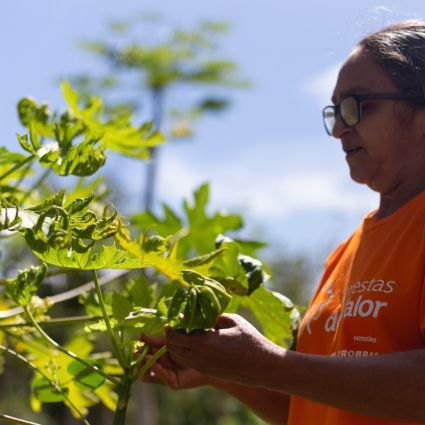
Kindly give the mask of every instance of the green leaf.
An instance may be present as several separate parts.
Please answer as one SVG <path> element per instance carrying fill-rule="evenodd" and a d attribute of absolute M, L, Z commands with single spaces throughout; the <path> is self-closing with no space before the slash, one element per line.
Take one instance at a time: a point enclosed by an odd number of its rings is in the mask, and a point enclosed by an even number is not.
<path fill-rule="evenodd" d="M 35 398 L 41 402 L 46 403 L 50 403 L 61 402 L 65 401 L 65 395 L 67 395 L 69 391 L 65 386 L 59 386 L 57 388 L 50 382 L 46 378 L 42 377 L 33 381 L 32 386 L 32 391 Z"/>
<path fill-rule="evenodd" d="M 94 194 L 93 192 L 90 196 L 83 198 L 78 198 L 74 200 L 65 207 L 69 214 L 71 215 L 82 211 L 91 203 L 94 198 Z"/>
<path fill-rule="evenodd" d="M 60 190 L 60 191 L 44 200 L 42 203 L 27 209 L 31 210 L 30 211 L 38 212 L 39 213 L 53 206 L 62 206 L 65 192 L 65 189 Z"/>
<path fill-rule="evenodd" d="M 72 89 L 71 84 L 67 81 L 63 81 L 61 85 L 63 95 L 66 101 L 72 112 L 74 112 L 79 111 L 79 107 L 78 104 L 79 100 L 78 93 Z"/>
<path fill-rule="evenodd" d="M 143 307 L 151 307 L 153 303 L 153 295 L 154 290 L 153 285 L 149 283 L 143 273 L 141 273 L 136 280 L 129 281 L 127 288 L 132 302 L 134 306 Z"/>
<path fill-rule="evenodd" d="M 60 267 L 85 270 L 112 269 L 122 269 L 144 268 L 151 265 L 134 257 L 130 254 L 120 249 L 113 245 L 109 246 L 104 245 L 97 250 L 90 248 L 85 251 L 79 252 L 75 249 L 60 249 L 51 247 L 46 243 L 35 237 L 34 232 L 27 231 L 24 235 L 28 244 L 36 256 L 48 264 Z"/>
<path fill-rule="evenodd" d="M 85 109 L 79 107 L 79 97 L 77 92 L 73 90 L 69 82 L 65 81 L 62 84 L 63 94 L 70 108 L 71 113 L 93 134 L 100 134 L 103 148 L 107 148 L 124 155 L 136 158 L 145 159 L 149 159 L 149 148 L 162 144 L 165 141 L 163 136 L 157 131 L 151 131 L 151 127 L 144 125 L 139 128 L 135 128 L 130 125 L 128 119 L 120 122 L 116 121 L 102 122 L 101 117 L 103 110 L 102 101 L 98 98 L 94 97 L 90 99 L 89 105 Z"/>
<path fill-rule="evenodd" d="M 74 360 L 68 364 L 67 370 L 74 378 L 73 382 L 77 386 L 81 388 L 93 391 L 99 387 L 105 382 L 105 378 L 101 375 L 85 365 L 78 361 Z M 94 360 L 90 358 L 85 358 L 84 360 L 91 365 L 96 367 L 101 368 L 100 364 Z"/>
<path fill-rule="evenodd" d="M 261 327 L 265 336 L 272 341 L 277 344 L 284 347 L 288 347 L 292 340 L 292 330 L 294 313 L 296 310 L 293 303 L 285 297 L 281 297 L 279 294 L 269 290 L 262 285 L 248 297 L 240 297 L 240 302 L 242 306 L 251 310 Z"/>
<path fill-rule="evenodd" d="M 38 151 L 41 165 L 51 168 L 57 175 L 64 176 L 72 175 L 79 176 L 89 176 L 95 173 L 98 169 L 104 165 L 106 158 L 103 148 L 94 146 L 98 143 L 99 139 L 88 137 L 77 145 L 61 147 L 61 146 L 46 152 L 44 147 Z"/>
<path fill-rule="evenodd" d="M 142 248 L 146 253 L 153 252 L 164 253 L 168 250 L 170 246 L 169 239 L 156 235 L 152 235 L 154 236 L 147 236 L 143 238 Z"/>
<path fill-rule="evenodd" d="M 26 159 L 26 156 L 22 154 L 10 152 L 4 147 L 0 147 L 0 165 L 10 164 L 14 163 L 18 163 Z"/>
<path fill-rule="evenodd" d="M 18 141 L 22 148 L 33 155 L 37 155 L 37 154 L 36 150 L 29 141 L 28 139 L 28 135 L 24 134 L 26 135 L 17 134 Z"/>
<path fill-rule="evenodd" d="M 132 311 L 124 320 L 120 322 L 120 325 L 124 327 L 128 330 L 132 330 L 139 334 L 142 332 L 147 333 L 153 335 L 164 335 L 164 326 L 167 322 L 167 316 L 164 315 L 163 312 L 158 309 L 151 309 L 143 308 L 136 310 Z"/>
<path fill-rule="evenodd" d="M 142 230 L 148 229 L 152 229 L 158 234 L 164 237 L 169 235 L 174 234 L 180 230 L 182 226 L 182 224 L 180 220 L 170 207 L 165 204 L 163 204 L 164 219 L 161 219 L 154 214 L 150 211 L 146 211 L 142 213 L 136 214 L 131 217 L 131 223 L 138 228 Z"/>
<path fill-rule="evenodd" d="M 112 297 L 112 311 L 115 318 L 119 320 L 123 319 L 128 316 L 128 315 L 132 310 L 132 304 L 130 300 L 116 291 L 114 291 Z"/>
<path fill-rule="evenodd" d="M 261 285 L 265 283 L 269 278 L 268 274 L 264 270 L 264 266 L 262 262 L 256 259 L 241 253 L 241 246 L 230 238 L 219 234 L 216 240 L 216 246 L 225 252 L 219 257 L 210 268 L 210 273 L 213 277 L 224 285 L 229 292 L 239 295 L 249 295 Z"/>
<path fill-rule="evenodd" d="M 226 249 L 223 248 L 216 250 L 204 255 L 192 258 L 183 262 L 184 265 L 191 268 L 195 268 L 200 266 L 212 263 L 217 257 L 225 251 L 225 250 Z"/>
<path fill-rule="evenodd" d="M 8 297 L 20 306 L 26 306 L 30 302 L 31 298 L 36 292 L 45 279 L 47 272 L 47 268 L 45 264 L 37 267 L 32 266 L 28 269 L 19 272 L 16 278 L 6 282 L 6 293 Z"/>
<path fill-rule="evenodd" d="M 87 315 L 92 316 L 102 316 L 102 310 L 99 304 L 99 301 L 97 296 L 95 292 L 93 291 L 89 291 L 81 294 L 78 298 L 78 302 L 84 306 L 85 311 Z"/>
<path fill-rule="evenodd" d="M 145 231 L 148 229 L 165 238 L 172 234 L 174 240 L 178 240 L 178 244 L 175 245 L 175 251 L 173 255 L 181 261 L 186 260 L 188 256 L 207 254 L 214 250 L 215 239 L 219 234 L 240 229 L 242 225 L 242 220 L 240 216 L 218 212 L 212 215 L 208 214 L 206 210 L 209 197 L 209 186 L 206 182 L 194 191 L 194 200 L 192 204 L 187 200 L 184 201 L 184 210 L 186 215 L 185 219 L 181 219 L 169 206 L 163 203 L 163 218 L 160 218 L 150 211 L 146 211 L 141 214 L 137 214 L 132 217 L 132 223 L 137 227 Z"/>
<path fill-rule="evenodd" d="M 245 255 L 239 254 L 238 256 L 238 260 L 245 272 L 246 277 L 248 282 L 248 291 L 247 295 L 249 295 L 268 280 L 268 276 L 263 270 L 263 264 L 258 260 L 251 257 Z"/>
<path fill-rule="evenodd" d="M 194 330 L 200 330 L 213 328 L 219 315 L 224 312 L 230 302 L 232 297 L 220 283 L 199 273 L 192 270 L 182 270 L 182 275 L 183 279 L 189 286 L 182 288 L 178 288 L 171 298 L 167 314 L 170 326 L 177 329 L 183 329 L 188 333 Z"/>
<path fill-rule="evenodd" d="M 22 211 L 17 207 L 13 208 L 9 208 L 0 208 L 0 231 L 5 230 L 13 231 L 14 230 L 22 225 Z"/>

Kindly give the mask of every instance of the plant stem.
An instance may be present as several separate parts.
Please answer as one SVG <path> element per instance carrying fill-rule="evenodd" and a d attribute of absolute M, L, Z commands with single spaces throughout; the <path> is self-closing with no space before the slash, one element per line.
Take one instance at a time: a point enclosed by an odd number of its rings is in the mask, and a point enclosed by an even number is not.
<path fill-rule="evenodd" d="M 125 372 L 122 382 L 122 385 L 119 392 L 119 397 L 116 410 L 115 411 L 113 421 L 113 425 L 125 425 L 125 421 L 128 404 L 130 398 L 130 394 L 132 382 L 127 369 Z"/>
<path fill-rule="evenodd" d="M 165 354 L 167 350 L 166 346 L 162 346 L 152 357 L 139 371 L 136 375 L 134 379 L 134 380 L 138 380 L 143 377 L 147 370 L 149 370 L 155 361 L 164 354 Z"/>
<path fill-rule="evenodd" d="M 92 270 L 93 281 L 95 285 L 96 295 L 97 293 L 99 303 L 102 313 L 107 329 L 109 337 L 111 343 L 116 357 L 121 367 L 126 370 L 127 366 L 123 356 L 123 354 L 111 325 L 104 301 L 102 293 L 97 276 L 96 270 Z"/>
<path fill-rule="evenodd" d="M 64 318 L 57 318 L 43 321 L 37 323 L 41 326 L 45 326 L 52 325 L 52 326 L 59 325 L 57 326 L 64 325 L 68 325 L 78 323 L 82 323 L 101 320 L 103 319 L 103 316 L 89 316 L 72 316 Z M 26 327 L 28 326 L 33 327 L 32 322 L 25 322 L 21 323 L 12 323 L 0 324 L 0 330 L 3 329 L 19 327 Z"/>
<path fill-rule="evenodd" d="M 4 422 L 19 424 L 28 425 L 41 425 L 41 424 L 33 422 L 28 421 L 14 417 L 8 415 L 0 414 L 0 419 Z"/>
<path fill-rule="evenodd" d="M 42 300 L 48 301 L 49 305 L 60 303 L 76 297 L 94 288 L 94 283 L 95 282 L 91 281 L 78 287 L 55 295 L 44 298 Z M 129 270 L 125 269 L 111 271 L 108 276 L 103 276 L 99 281 L 100 286 L 111 282 L 117 278 L 120 277 L 129 272 Z M 0 311 L 0 320 L 8 318 L 22 314 L 25 310 L 21 307 L 15 307 L 15 308 Z M 74 271 L 71 268 L 70 271 Z"/>
<path fill-rule="evenodd" d="M 58 350 L 62 352 L 77 361 L 83 364 L 88 368 L 99 374 L 108 380 L 116 385 L 117 385 L 121 382 L 119 380 L 107 374 L 102 370 L 96 366 L 91 364 L 87 362 L 81 358 L 76 354 L 64 348 L 59 344 L 55 341 L 47 334 L 44 331 L 36 321 L 27 306 L 25 306 L 24 310 L 27 315 L 30 322 L 37 330 L 41 337 L 48 343 L 53 346 Z"/>
<path fill-rule="evenodd" d="M 22 167 L 29 162 L 33 161 L 36 157 L 35 155 L 31 155 L 20 162 L 14 166 L 6 172 L 1 175 L 0 176 L 0 181 L 1 181 L 7 177 L 12 174 L 20 168 Z"/>
<path fill-rule="evenodd" d="M 144 358 L 146 356 L 147 350 L 144 349 L 141 355 L 141 360 L 137 359 L 130 368 L 124 369 L 124 373 L 121 386 L 119 392 L 119 397 L 116 410 L 114 416 L 113 421 L 113 425 L 125 425 L 126 414 L 131 393 L 131 388 L 132 384 L 140 378 L 152 365 L 158 358 L 166 352 L 166 347 L 164 346 L 159 349 L 146 364 L 140 369 L 138 373 L 134 373 L 138 365 Z"/>
<path fill-rule="evenodd" d="M 50 385 L 63 395 L 64 398 L 75 411 L 79 415 L 80 419 L 84 422 L 85 425 L 90 425 L 90 423 L 86 420 L 84 416 L 58 385 L 57 385 L 41 370 L 34 364 L 22 355 L 7 347 L 0 344 L 0 349 L 8 354 L 13 356 L 17 358 L 23 362 L 37 373 L 38 373 L 50 383 Z M 15 423 L 24 424 L 33 424 L 32 422 L 28 422 L 24 421 L 18 422 L 15 421 Z M 3 418 L 4 415 L 0 415 L 0 418 Z M 39 423 L 34 425 L 40 425 Z"/>
<path fill-rule="evenodd" d="M 145 345 L 142 351 L 137 358 L 131 365 L 131 367 L 135 370 L 139 364 L 143 361 L 147 354 L 148 350 L 148 346 L 146 345 Z"/>

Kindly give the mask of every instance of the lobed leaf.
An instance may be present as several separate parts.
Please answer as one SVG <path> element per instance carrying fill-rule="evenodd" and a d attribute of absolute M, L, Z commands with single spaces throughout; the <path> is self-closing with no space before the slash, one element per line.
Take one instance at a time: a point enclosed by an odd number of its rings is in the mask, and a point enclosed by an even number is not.
<path fill-rule="evenodd" d="M 265 286 L 261 286 L 248 297 L 241 297 L 240 302 L 242 306 L 251 310 L 260 325 L 265 336 L 275 343 L 281 346 L 288 347 L 292 340 L 293 319 L 297 316 L 297 311 L 293 303 L 288 298 L 284 297 L 279 294 L 267 289 Z"/>
<path fill-rule="evenodd" d="M 100 374 L 80 362 L 81 361 L 74 360 L 69 363 L 67 367 L 68 373 L 73 376 L 74 384 L 81 388 L 93 391 L 99 387 L 105 382 L 105 378 Z M 83 358 L 89 364 L 101 368 L 100 364 L 94 360 L 90 358 Z"/>
<path fill-rule="evenodd" d="M 32 386 L 32 393 L 37 400 L 43 403 L 48 403 L 65 402 L 65 397 L 69 391 L 66 386 L 55 386 L 44 377 L 41 377 L 33 381 Z"/>

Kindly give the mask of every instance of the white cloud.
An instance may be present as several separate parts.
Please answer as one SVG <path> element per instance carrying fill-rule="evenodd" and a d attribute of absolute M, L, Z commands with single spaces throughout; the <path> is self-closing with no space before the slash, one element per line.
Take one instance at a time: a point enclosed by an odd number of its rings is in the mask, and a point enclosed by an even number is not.
<path fill-rule="evenodd" d="M 365 213 L 376 206 L 377 196 L 365 187 L 353 183 L 348 175 L 348 169 L 338 140 L 298 140 L 290 142 L 282 140 L 266 141 L 249 141 L 243 151 L 225 152 L 200 144 L 168 146 L 161 152 L 156 193 L 158 202 L 164 201 L 181 212 L 182 199 L 191 199 L 193 190 L 206 181 L 211 181 L 211 194 L 210 211 L 223 210 L 241 214 L 244 218 L 247 233 L 268 241 L 278 243 L 283 241 L 293 248 L 305 249 L 336 241 L 344 240 L 355 227 Z M 143 187 L 144 170 L 140 169 L 140 163 L 121 158 L 114 166 L 132 193 L 139 194 Z M 132 199 L 133 209 L 140 207 L 140 195 Z"/>
<path fill-rule="evenodd" d="M 269 149 L 263 149 L 268 145 L 262 142 L 262 150 L 247 151 L 236 159 L 230 156 L 219 158 L 189 158 L 175 152 L 162 158 L 162 171 L 159 190 L 162 198 L 174 203 L 190 196 L 194 188 L 206 181 L 212 181 L 212 196 L 214 208 L 226 208 L 242 212 L 260 221 L 266 221 L 270 219 L 283 218 L 301 211 L 326 211 L 346 213 L 372 210 L 377 197 L 368 190 L 350 182 L 347 169 L 339 152 L 337 161 L 332 159 L 332 149 L 330 155 L 325 148 L 316 148 L 323 153 L 320 159 L 314 149 L 307 158 L 305 145 L 300 144 L 299 151 L 289 152 L 283 143 L 277 144 L 273 143 Z M 314 162 L 307 167 L 306 160 L 311 160 L 312 155 Z M 327 166 L 339 161 L 343 164 L 338 166 Z M 279 152 L 277 146 L 281 146 L 284 152 Z M 292 163 L 305 165 L 296 167 Z"/>

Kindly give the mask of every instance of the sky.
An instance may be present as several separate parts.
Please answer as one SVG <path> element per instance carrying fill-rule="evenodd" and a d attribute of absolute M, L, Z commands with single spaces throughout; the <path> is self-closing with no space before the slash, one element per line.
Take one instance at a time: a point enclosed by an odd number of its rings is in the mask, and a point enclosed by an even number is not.
<path fill-rule="evenodd" d="M 161 151 L 157 199 L 178 207 L 183 197 L 188 197 L 197 186 L 207 181 L 211 183 L 211 210 L 219 209 L 243 214 L 247 237 L 255 236 L 269 243 L 271 249 L 322 253 L 326 253 L 350 235 L 365 214 L 377 206 L 378 196 L 365 187 L 351 181 L 339 141 L 326 135 L 321 119 L 321 109 L 328 104 L 340 65 L 363 36 L 388 24 L 404 19 L 425 18 L 425 4 L 424 0 L 346 2 L 331 0 L 317 2 L 270 0 L 217 0 L 210 2 L 195 0 L 160 0 L 140 2 L 132 0 L 75 0 L 68 2 L 53 0 L 2 0 L 0 7 L 0 45 L 2 57 L 0 71 L 0 145 L 19 151 L 15 135 L 20 129 L 14 106 L 26 94 L 50 103 L 52 109 L 64 107 L 58 83 L 60 77 L 82 72 L 101 73 L 105 68 L 100 62 L 77 48 L 80 40 L 101 39 L 107 32 L 107 24 L 113 20 L 125 20 L 145 11 L 158 11 L 172 25 L 190 28 L 201 20 L 224 20 L 232 24 L 232 31 L 221 43 L 221 54 L 238 63 L 241 74 L 252 82 L 251 89 L 232 92 L 232 107 L 224 114 L 202 119 L 196 126 L 196 136 L 192 140 L 169 143 Z M 127 195 L 129 208 L 134 210 L 142 189 L 144 174 L 138 162 L 114 156 L 108 159 L 105 171 Z"/>

